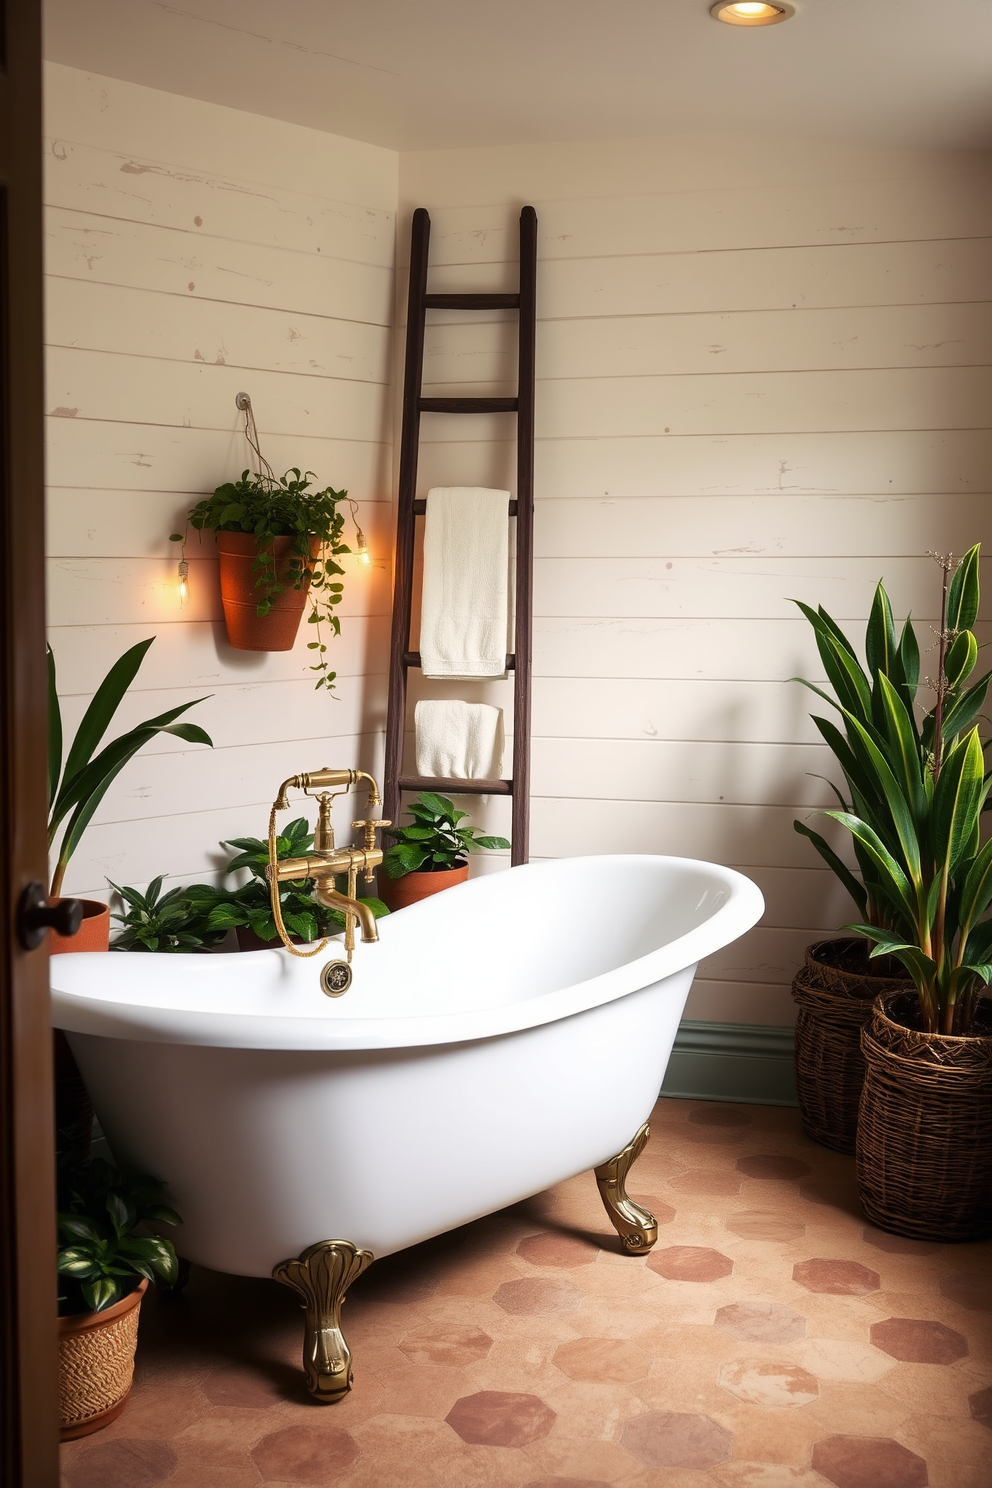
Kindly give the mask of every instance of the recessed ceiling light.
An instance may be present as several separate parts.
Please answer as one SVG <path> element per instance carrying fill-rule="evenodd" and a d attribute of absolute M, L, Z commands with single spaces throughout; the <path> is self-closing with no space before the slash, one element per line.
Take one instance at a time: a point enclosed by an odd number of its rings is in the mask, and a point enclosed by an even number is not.
<path fill-rule="evenodd" d="M 745 26 L 762 26 L 771 25 L 786 20 L 795 14 L 795 6 L 783 0 L 775 0 L 775 3 L 764 3 L 764 0 L 718 0 L 711 6 L 710 13 L 715 19 L 732 25 Z"/>

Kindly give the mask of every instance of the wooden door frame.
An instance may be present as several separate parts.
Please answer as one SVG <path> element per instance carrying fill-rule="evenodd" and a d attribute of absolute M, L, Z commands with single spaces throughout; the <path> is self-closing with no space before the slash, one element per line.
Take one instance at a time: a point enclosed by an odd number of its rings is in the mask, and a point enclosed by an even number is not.
<path fill-rule="evenodd" d="M 54 1207 L 54 1146 L 47 948 L 25 951 L 19 943 L 16 922 L 18 900 L 27 882 L 47 882 L 46 819 L 47 797 L 44 576 L 41 0 L 0 0 L 0 525 L 0 797 L 2 914 L 0 918 L 0 1351 L 0 1480 L 11 1488 L 55 1488 L 58 1483 L 58 1406 Z"/>

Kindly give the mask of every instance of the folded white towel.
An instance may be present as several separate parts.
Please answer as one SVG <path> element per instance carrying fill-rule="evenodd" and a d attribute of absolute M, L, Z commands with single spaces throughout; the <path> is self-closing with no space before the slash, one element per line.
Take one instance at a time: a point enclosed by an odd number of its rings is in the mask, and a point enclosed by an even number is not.
<path fill-rule="evenodd" d="M 503 709 L 486 704 L 452 700 L 424 700 L 417 703 L 415 711 L 416 757 L 418 775 L 429 777 L 469 779 L 497 779 L 501 777 L 504 747 Z"/>
<path fill-rule="evenodd" d="M 504 675 L 507 644 L 508 539 L 508 492 L 473 487 L 432 488 L 427 495 L 420 641 L 421 669 L 426 677 L 463 679 Z"/>

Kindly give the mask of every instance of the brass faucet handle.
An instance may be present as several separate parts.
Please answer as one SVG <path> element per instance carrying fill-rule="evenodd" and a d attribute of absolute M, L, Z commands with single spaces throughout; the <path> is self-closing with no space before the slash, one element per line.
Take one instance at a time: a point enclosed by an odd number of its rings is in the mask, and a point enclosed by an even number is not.
<path fill-rule="evenodd" d="M 351 825 L 353 829 L 366 828 L 379 829 L 388 827 L 392 825 L 391 819 L 361 819 L 353 821 Z"/>

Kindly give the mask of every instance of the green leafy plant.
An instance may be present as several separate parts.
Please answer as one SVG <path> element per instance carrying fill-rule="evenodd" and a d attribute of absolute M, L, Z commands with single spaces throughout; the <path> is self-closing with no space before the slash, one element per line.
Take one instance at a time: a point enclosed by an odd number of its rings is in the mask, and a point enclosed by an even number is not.
<path fill-rule="evenodd" d="M 99 804 L 124 765 L 150 740 L 163 732 L 190 742 L 212 746 L 212 740 L 199 725 L 174 721 L 203 698 L 178 706 L 140 724 L 96 752 L 124 696 L 155 637 L 132 646 L 111 668 L 88 706 L 65 756 L 54 653 L 48 647 L 48 699 L 49 849 L 53 849 L 61 825 L 68 819 L 60 844 L 50 890 L 52 897 L 60 895 L 67 866 Z"/>
<path fill-rule="evenodd" d="M 394 880 L 414 871 L 443 871 L 463 866 L 470 851 L 481 849 L 507 849 L 511 843 L 503 837 L 479 835 L 477 829 L 457 825 L 467 817 L 467 813 L 456 810 L 450 800 L 436 793 L 424 792 L 407 808 L 413 819 L 413 826 L 392 828 L 388 834 L 397 840 L 384 854 L 384 866 L 388 876 Z"/>
<path fill-rule="evenodd" d="M 919 674 L 893 675 L 892 657 L 898 653 L 888 605 L 881 606 L 866 674 L 837 628 L 828 673 L 837 695 L 845 732 L 818 725 L 842 765 L 852 801 L 826 813 L 851 832 L 866 886 L 849 877 L 862 912 L 874 905 L 876 919 L 847 926 L 873 943 L 872 956 L 891 955 L 905 967 L 918 991 L 923 1029 L 930 1032 L 961 1035 L 972 1031 L 979 992 L 992 978 L 992 920 L 985 917 L 992 899 L 992 842 L 980 845 L 980 817 L 990 790 L 977 723 L 988 693 L 990 674 L 969 685 L 980 651 L 972 629 L 979 610 L 978 544 L 959 562 L 941 558 L 943 574 L 935 703 L 919 725 L 912 711 Z"/>
<path fill-rule="evenodd" d="M 109 947 L 115 951 L 162 952 L 196 952 L 217 944 L 224 938 L 226 931 L 207 926 L 211 903 L 179 886 L 161 895 L 163 877 L 159 876 L 148 885 L 144 894 L 131 887 L 110 884 L 124 902 L 124 912 L 111 915 L 124 927 Z"/>
<path fill-rule="evenodd" d="M 309 489 L 316 474 L 293 467 L 280 478 L 245 470 L 238 481 L 225 483 L 190 509 L 187 523 L 198 531 L 251 533 L 260 547 L 253 565 L 259 618 L 268 614 L 276 597 L 288 587 L 277 571 L 273 538 L 291 537 L 288 583 L 294 589 L 306 588 L 310 605 L 309 623 L 315 626 L 315 639 L 307 643 L 316 658 L 310 670 L 319 674 L 314 686 L 332 691 L 337 674 L 329 669 L 321 627 L 325 622 L 333 635 L 340 635 L 340 618 L 333 612 L 343 597 L 343 568 L 334 560 L 352 550 L 342 541 L 344 518 L 337 507 L 348 495 L 329 486 L 317 492 Z M 169 540 L 182 543 L 184 534 L 173 533 Z"/>
<path fill-rule="evenodd" d="M 206 885 L 194 885 L 185 892 L 207 909 L 206 928 L 210 932 L 249 927 L 262 941 L 278 943 L 278 934 L 271 911 L 270 888 L 266 873 L 269 860 L 267 841 L 253 837 L 228 839 L 223 845 L 239 849 L 224 871 L 229 875 L 244 869 L 249 870 L 250 878 L 242 887 L 232 890 L 214 889 Z M 313 879 L 305 878 L 280 884 L 280 905 L 286 929 L 306 943 L 344 930 L 344 914 L 319 904 L 315 897 Z M 304 856 L 311 850 L 314 838 L 304 817 L 288 824 L 276 841 L 278 860 Z M 368 897 L 367 901 L 376 919 L 389 912 L 378 898 Z"/>
<path fill-rule="evenodd" d="M 163 1183 L 146 1175 L 125 1178 L 103 1160 L 95 1159 L 79 1164 L 60 1152 L 58 1168 L 58 1240 L 57 1267 L 60 1279 L 59 1315 L 105 1310 L 133 1290 L 138 1278 L 176 1282 L 179 1266 L 173 1242 L 156 1236 L 137 1233 L 139 1227 L 150 1221 L 175 1225 L 181 1222 L 179 1215 L 162 1201 Z"/>

